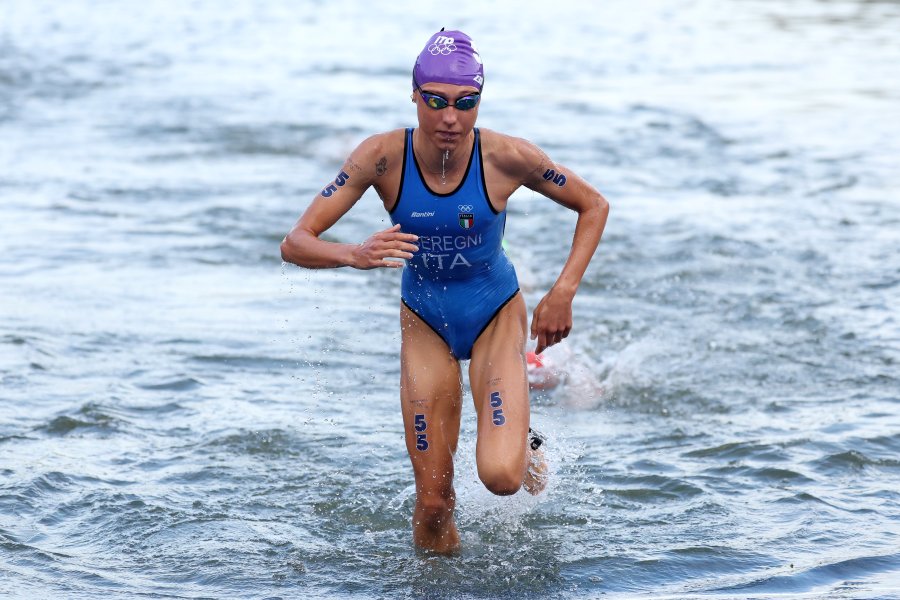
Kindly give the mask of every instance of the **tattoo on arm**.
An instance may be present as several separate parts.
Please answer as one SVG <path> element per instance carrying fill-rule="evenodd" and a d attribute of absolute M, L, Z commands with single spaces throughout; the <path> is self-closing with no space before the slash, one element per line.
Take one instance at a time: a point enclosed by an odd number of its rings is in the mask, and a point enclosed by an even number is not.
<path fill-rule="evenodd" d="M 535 178 L 539 173 L 543 173 L 545 170 L 545 166 L 547 159 L 546 155 L 541 152 L 541 160 L 537 167 L 534 168 L 529 174 L 529 179 Z"/>
<path fill-rule="evenodd" d="M 332 184 L 330 184 L 323 189 L 320 193 L 323 197 L 329 197 L 341 187 L 345 185 L 347 181 L 351 177 L 345 172 L 340 170 L 340 172 Z"/>
<path fill-rule="evenodd" d="M 547 169 L 542 176 L 545 180 L 550 181 L 560 187 L 563 187 L 566 183 L 566 177 L 563 173 L 559 173 L 552 169 Z"/>
<path fill-rule="evenodd" d="M 385 174 L 387 170 L 387 161 L 385 156 L 382 156 L 376 164 L 376 175 L 381 176 Z"/>
<path fill-rule="evenodd" d="M 560 187 L 564 186 L 566 182 L 566 176 L 562 173 L 553 168 L 555 166 L 543 151 L 540 151 L 541 160 L 537 167 L 529 173 L 529 178 L 535 179 L 539 173 L 543 179 L 551 182 Z"/>

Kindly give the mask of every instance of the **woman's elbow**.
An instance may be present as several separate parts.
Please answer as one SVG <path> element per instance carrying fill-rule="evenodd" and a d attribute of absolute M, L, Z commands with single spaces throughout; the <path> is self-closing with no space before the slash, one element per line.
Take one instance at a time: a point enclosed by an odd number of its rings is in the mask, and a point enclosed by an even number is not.
<path fill-rule="evenodd" d="M 297 245 L 295 239 L 294 241 L 289 233 L 282 241 L 280 245 L 280 250 L 282 261 L 299 265 L 299 257 Z"/>
<path fill-rule="evenodd" d="M 604 217 L 608 215 L 609 211 L 609 203 L 602 195 L 598 193 L 595 200 L 595 204 L 596 206 Z"/>
<path fill-rule="evenodd" d="M 609 203 L 601 194 L 597 193 L 593 195 L 586 207 L 581 213 L 592 222 L 597 222 L 602 226 L 606 221 L 609 211 Z"/>

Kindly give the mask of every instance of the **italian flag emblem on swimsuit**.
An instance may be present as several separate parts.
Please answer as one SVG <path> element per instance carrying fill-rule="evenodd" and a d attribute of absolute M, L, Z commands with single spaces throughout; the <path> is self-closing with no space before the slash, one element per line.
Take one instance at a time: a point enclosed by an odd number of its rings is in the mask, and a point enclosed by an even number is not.
<path fill-rule="evenodd" d="M 474 222 L 474 213 L 459 213 L 459 222 L 460 226 L 464 229 L 469 229 L 473 226 Z"/>

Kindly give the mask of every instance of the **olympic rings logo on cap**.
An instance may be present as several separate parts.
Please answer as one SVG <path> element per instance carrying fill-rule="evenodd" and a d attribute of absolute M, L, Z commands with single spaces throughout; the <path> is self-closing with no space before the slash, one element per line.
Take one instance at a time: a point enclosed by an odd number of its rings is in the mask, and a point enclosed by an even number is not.
<path fill-rule="evenodd" d="M 454 44 L 451 44 L 440 46 L 436 44 L 432 44 L 428 49 L 432 55 L 447 55 L 458 49 Z"/>
<path fill-rule="evenodd" d="M 474 209 L 472 205 L 458 205 L 458 210 L 461 212 L 470 212 Z"/>
<path fill-rule="evenodd" d="M 457 47 L 454 43 L 455 39 L 447 36 L 438 36 L 428 48 L 428 51 L 433 55 L 447 55 L 457 50 Z"/>

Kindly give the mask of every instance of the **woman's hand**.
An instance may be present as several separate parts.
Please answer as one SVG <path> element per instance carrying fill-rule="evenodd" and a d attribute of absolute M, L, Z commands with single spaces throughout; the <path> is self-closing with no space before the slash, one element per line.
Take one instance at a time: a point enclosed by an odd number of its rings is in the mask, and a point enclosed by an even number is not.
<path fill-rule="evenodd" d="M 572 314 L 572 301 L 575 294 L 566 292 L 554 287 L 545 295 L 534 310 L 531 326 L 531 339 L 537 339 L 535 354 L 540 354 L 545 349 L 558 343 L 569 335 L 573 325 Z"/>
<path fill-rule="evenodd" d="M 399 268 L 403 266 L 402 260 L 388 260 L 395 259 L 411 260 L 418 247 L 412 243 L 418 241 L 418 236 L 401 232 L 399 223 L 388 229 L 377 232 L 353 249 L 351 267 L 364 270 L 376 268 Z"/>

